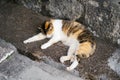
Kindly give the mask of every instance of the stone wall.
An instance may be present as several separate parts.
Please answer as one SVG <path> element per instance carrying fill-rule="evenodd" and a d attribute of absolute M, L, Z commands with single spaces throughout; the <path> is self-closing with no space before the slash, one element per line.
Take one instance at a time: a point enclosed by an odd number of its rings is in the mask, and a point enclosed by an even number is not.
<path fill-rule="evenodd" d="M 26 7 L 31 9 L 46 16 L 48 16 L 54 18 L 58 18 L 72 20 L 76 20 L 81 22 L 87 26 L 96 36 L 101 38 L 103 39 L 105 38 L 110 39 L 114 42 L 120 44 L 120 6 L 119 8 L 120 3 L 119 0 L 86 0 L 15 0 L 17 3 L 22 4 Z"/>
<path fill-rule="evenodd" d="M 21 4 L 22 4 L 28 8 L 29 8 L 36 11 L 37 12 L 39 12 L 46 16 L 50 16 L 55 18 L 70 19 L 72 20 L 73 19 L 75 20 L 80 18 L 83 13 L 83 6 L 76 0 L 18 0 L 17 2 Z"/>
<path fill-rule="evenodd" d="M 4 5 L 4 4 L 9 2 L 10 1 L 12 0 L 0 0 L 0 6 Z"/>
<path fill-rule="evenodd" d="M 91 0 L 87 1 L 84 3 L 82 4 L 85 5 L 85 14 L 84 19 L 85 17 L 85 22 L 91 29 L 95 31 L 100 38 L 108 38 L 115 42 L 117 42 L 120 38 L 120 9 L 117 5 L 113 3 L 109 0 L 110 1 L 104 0 L 89 1 Z"/>

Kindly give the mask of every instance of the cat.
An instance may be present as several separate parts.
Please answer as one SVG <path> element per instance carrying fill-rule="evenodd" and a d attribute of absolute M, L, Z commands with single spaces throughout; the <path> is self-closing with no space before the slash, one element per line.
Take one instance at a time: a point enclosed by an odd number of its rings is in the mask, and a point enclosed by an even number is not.
<path fill-rule="evenodd" d="M 95 52 L 96 46 L 96 42 L 95 42 L 93 34 L 87 29 L 86 30 L 85 26 L 80 23 L 76 22 L 77 21 L 72 21 L 57 19 L 50 19 L 45 22 L 44 26 L 40 27 L 41 31 L 40 33 L 32 37 L 31 37 L 24 41 L 25 44 L 36 41 L 45 39 L 46 38 L 50 38 L 50 40 L 42 45 L 41 44 L 41 49 L 45 49 L 51 46 L 51 45 L 60 41 L 64 44 L 68 46 L 69 46 L 69 48 L 66 56 L 64 56 L 60 57 L 60 62 L 63 63 L 68 60 L 71 60 L 69 61 L 73 63 L 68 67 L 65 68 L 69 71 L 70 71 L 74 69 L 78 66 L 80 58 L 87 58 Z"/>

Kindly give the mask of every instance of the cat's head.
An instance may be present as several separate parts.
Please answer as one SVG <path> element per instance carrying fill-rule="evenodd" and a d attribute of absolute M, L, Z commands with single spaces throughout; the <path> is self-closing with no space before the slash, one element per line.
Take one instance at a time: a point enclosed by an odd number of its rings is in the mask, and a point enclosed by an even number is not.
<path fill-rule="evenodd" d="M 41 27 L 41 32 L 47 36 L 48 38 L 51 37 L 52 37 L 54 30 L 53 23 L 52 25 L 52 20 L 48 20 L 44 22 L 44 23 Z"/>

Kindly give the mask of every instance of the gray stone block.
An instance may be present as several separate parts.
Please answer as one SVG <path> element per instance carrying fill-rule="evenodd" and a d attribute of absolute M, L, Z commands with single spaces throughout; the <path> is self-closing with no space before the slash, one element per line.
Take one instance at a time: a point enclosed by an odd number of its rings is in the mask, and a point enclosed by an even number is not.
<path fill-rule="evenodd" d="M 42 62 L 38 63 L 40 62 L 33 61 L 26 57 L 22 55 L 15 53 L 17 54 L 12 55 L 10 59 L 8 60 L 10 61 L 7 61 L 1 64 L 0 67 L 0 74 L 2 74 L 2 77 L 0 77 L 4 80 L 84 80 L 76 75 L 72 75 L 74 74 L 70 72 L 68 72 L 65 70 L 61 68 L 62 69 L 55 67 L 54 67 L 49 64 Z M 47 58 L 49 59 L 49 63 L 51 63 L 51 60 L 53 64 L 51 65 L 56 65 L 56 62 L 53 62 L 51 59 Z M 61 66 L 60 64 L 59 67 Z"/>
<path fill-rule="evenodd" d="M 13 54 L 16 50 L 16 49 L 12 44 L 8 43 L 1 39 L 0 40 L 0 63 L 3 61 L 8 57 Z"/>
<path fill-rule="evenodd" d="M 120 49 L 117 49 L 114 53 L 108 60 L 108 66 L 120 76 Z"/>
<path fill-rule="evenodd" d="M 37 12 L 39 12 L 43 14 L 44 15 L 50 16 L 56 18 L 68 19 L 73 20 L 79 19 L 82 15 L 84 11 L 83 6 L 80 4 L 82 3 L 80 3 L 76 0 L 18 0 L 17 3 L 22 4 L 28 8 L 29 8 Z"/>
<path fill-rule="evenodd" d="M 108 1 L 100 0 L 94 0 L 96 1 L 91 0 L 87 0 L 82 4 L 86 6 L 85 7 L 86 12 L 84 17 L 85 19 L 84 23 L 88 25 L 88 27 L 89 27 L 99 35 L 99 39 L 100 38 L 104 39 L 105 38 L 109 39 L 115 43 L 118 43 L 118 41 L 120 38 L 120 8 L 117 4 L 120 4 L 118 3 L 117 2 L 119 1 L 117 0 L 106 0 Z M 115 1 L 116 3 L 116 4 L 114 4 Z"/>

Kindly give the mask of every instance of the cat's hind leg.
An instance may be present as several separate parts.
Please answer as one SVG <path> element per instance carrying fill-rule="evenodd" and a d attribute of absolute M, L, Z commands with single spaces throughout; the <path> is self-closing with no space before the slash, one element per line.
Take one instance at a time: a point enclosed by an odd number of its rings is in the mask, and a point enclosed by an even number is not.
<path fill-rule="evenodd" d="M 46 36 L 41 33 L 40 33 L 36 35 L 27 39 L 28 40 L 24 40 L 23 43 L 25 44 L 37 41 L 41 40 L 46 38 Z"/>
<path fill-rule="evenodd" d="M 76 50 L 76 46 L 77 45 L 73 44 L 69 47 L 68 53 L 67 51 L 67 56 L 63 56 L 60 58 L 60 62 L 63 63 L 68 60 L 69 60 L 73 61 L 73 57 Z"/>
<path fill-rule="evenodd" d="M 72 64 L 68 67 L 66 68 L 69 72 L 70 71 L 77 67 L 78 63 L 78 61 L 76 57 L 77 56 L 74 56 L 74 60 Z"/>
<path fill-rule="evenodd" d="M 60 58 L 60 62 L 63 63 L 66 61 L 70 60 L 71 58 L 71 56 L 63 56 Z"/>

